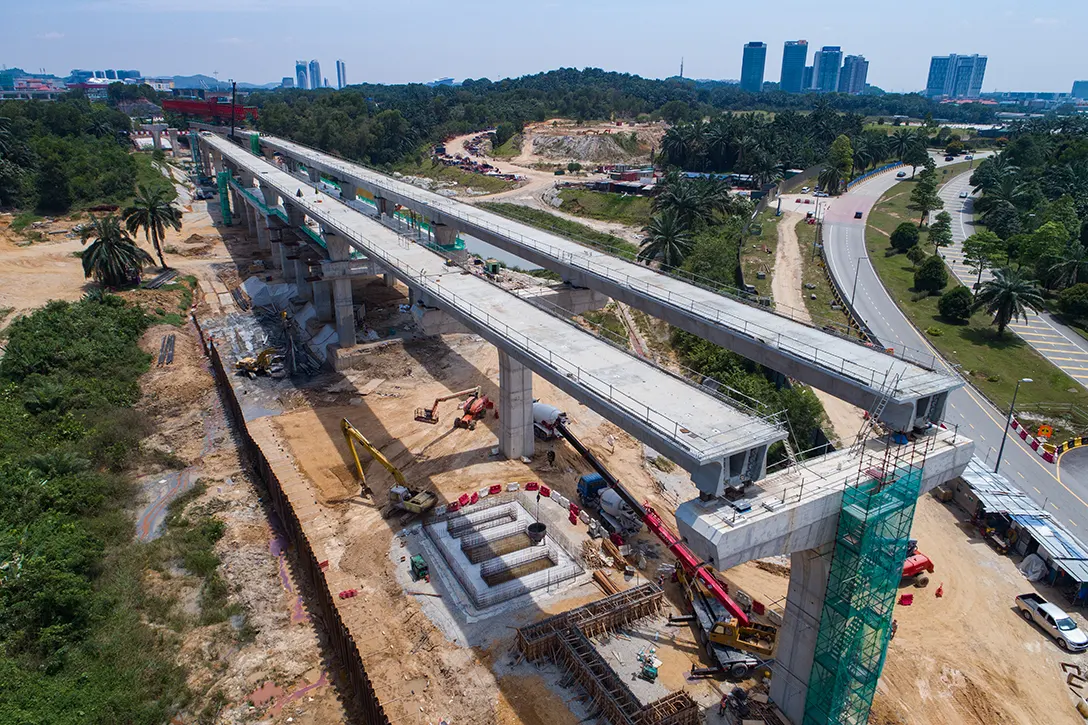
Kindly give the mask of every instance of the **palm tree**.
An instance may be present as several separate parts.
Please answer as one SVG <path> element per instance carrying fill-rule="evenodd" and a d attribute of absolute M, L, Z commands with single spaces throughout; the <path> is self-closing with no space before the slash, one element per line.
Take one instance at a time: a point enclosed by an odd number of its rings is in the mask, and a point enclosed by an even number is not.
<path fill-rule="evenodd" d="M 667 209 L 652 219 L 650 224 L 642 229 L 646 235 L 636 259 L 648 264 L 658 258 L 666 268 L 675 268 L 680 266 L 691 249 L 692 239 L 688 229 L 674 210 Z"/>
<path fill-rule="evenodd" d="M 652 203 L 654 211 L 661 213 L 672 210 L 683 227 L 691 229 L 701 222 L 709 222 L 713 217 L 716 202 L 715 194 L 704 190 L 704 184 L 694 182 L 676 174 L 669 174 L 665 180 L 664 187 L 655 196 Z"/>
<path fill-rule="evenodd" d="M 998 337 L 1002 336 L 1007 325 L 1014 320 L 1026 319 L 1027 310 L 1037 311 L 1043 304 L 1043 300 L 1034 283 L 1022 276 L 1019 271 L 1007 267 L 993 271 L 993 278 L 983 283 L 976 297 L 974 309 L 985 308 L 987 313 L 993 315 L 993 322 L 998 328 Z"/>
<path fill-rule="evenodd" d="M 139 279 L 142 267 L 147 264 L 152 264 L 154 260 L 147 252 L 136 245 L 125 229 L 121 225 L 121 219 L 112 214 L 102 217 L 92 217 L 89 225 L 85 226 L 82 233 L 82 241 L 85 245 L 89 239 L 95 239 L 82 255 L 82 265 L 86 277 L 95 279 L 108 287 L 119 287 Z"/>
<path fill-rule="evenodd" d="M 142 227 L 146 236 L 152 243 L 163 269 L 167 268 L 161 245 L 167 226 L 179 231 L 181 227 L 181 212 L 170 202 L 164 189 L 151 190 L 146 186 L 139 186 L 133 204 L 124 210 L 123 214 L 128 231 L 135 235 Z"/>
<path fill-rule="evenodd" d="M 833 166 L 830 166 L 823 169 L 819 174 L 818 181 L 822 188 L 832 195 L 838 194 L 843 180 L 841 170 Z"/>
<path fill-rule="evenodd" d="M 891 149 L 895 157 L 899 159 L 903 158 L 909 148 L 915 143 L 917 138 L 913 132 L 908 128 L 899 128 L 891 137 Z"/>
<path fill-rule="evenodd" d="M 1056 280 L 1057 284 L 1062 287 L 1072 286 L 1085 279 L 1088 274 L 1088 250 L 1077 239 L 1067 246 L 1066 251 L 1061 260 L 1051 266 L 1049 270 L 1057 275 Z"/>
<path fill-rule="evenodd" d="M 93 135 L 100 138 L 114 135 L 116 132 L 112 124 L 100 115 L 93 118 L 88 127 L 88 132 Z"/>
<path fill-rule="evenodd" d="M 10 118 L 0 116 L 0 157 L 5 156 L 10 149 L 11 131 L 10 133 L 11 122 Z"/>

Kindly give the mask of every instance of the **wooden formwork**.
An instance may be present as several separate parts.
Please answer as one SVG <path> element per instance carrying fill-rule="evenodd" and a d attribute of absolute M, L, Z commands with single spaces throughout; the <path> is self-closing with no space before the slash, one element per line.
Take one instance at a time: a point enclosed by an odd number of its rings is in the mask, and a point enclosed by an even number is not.
<path fill-rule="evenodd" d="M 672 693 L 649 704 L 640 712 L 638 722 L 647 725 L 696 725 L 699 721 L 699 709 L 697 703 L 685 692 L 681 691 Z"/>
<path fill-rule="evenodd" d="M 584 691 L 590 695 L 594 707 L 600 711 L 600 716 L 613 725 L 635 725 L 642 709 L 637 699 L 620 677 L 605 661 L 585 636 L 575 627 L 558 634 L 557 661 Z"/>

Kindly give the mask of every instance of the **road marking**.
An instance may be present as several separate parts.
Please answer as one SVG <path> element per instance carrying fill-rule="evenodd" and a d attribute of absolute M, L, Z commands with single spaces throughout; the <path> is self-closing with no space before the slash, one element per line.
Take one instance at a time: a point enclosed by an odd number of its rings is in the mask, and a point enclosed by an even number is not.
<path fill-rule="evenodd" d="M 1034 490 L 1036 490 L 1037 493 L 1041 494 L 1042 492 L 1037 487 L 1033 486 Z"/>
<path fill-rule="evenodd" d="M 1017 471 L 1017 475 L 1021 477 L 1026 479 L 1021 472 Z"/>
<path fill-rule="evenodd" d="M 1049 502 L 1052 507 L 1056 510 L 1060 510 L 1060 509 L 1057 505 L 1052 502 Z"/>
<path fill-rule="evenodd" d="M 973 430 L 975 429 L 975 426 L 973 424 L 969 423 L 968 422 L 969 427 Z"/>
<path fill-rule="evenodd" d="M 1075 527 L 1078 526 L 1076 522 L 1070 519 L 1070 523 Z"/>

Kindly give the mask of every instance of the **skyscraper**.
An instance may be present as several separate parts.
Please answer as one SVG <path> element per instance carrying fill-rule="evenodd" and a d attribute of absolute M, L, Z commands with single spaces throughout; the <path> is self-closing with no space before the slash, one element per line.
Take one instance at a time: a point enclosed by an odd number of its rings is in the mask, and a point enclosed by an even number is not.
<path fill-rule="evenodd" d="M 308 89 L 309 87 L 306 61 L 301 61 L 296 61 L 295 69 L 296 77 L 296 87 L 300 89 Z"/>
<path fill-rule="evenodd" d="M 282 78 L 280 87 L 285 88 L 295 88 L 295 79 L 289 76 Z"/>
<path fill-rule="evenodd" d="M 964 56 L 952 54 L 948 56 L 932 56 L 925 92 L 927 96 L 934 97 L 942 96 L 952 98 L 977 98 L 981 93 L 987 61 L 987 56 L 974 55 Z"/>
<path fill-rule="evenodd" d="M 1088 80 L 1076 80 L 1073 84 L 1071 95 L 1074 99 L 1088 100 Z"/>
<path fill-rule="evenodd" d="M 813 86 L 814 70 L 814 65 L 806 65 L 803 71 L 802 89 L 803 93 L 812 90 Z"/>
<path fill-rule="evenodd" d="M 814 55 L 813 76 L 813 88 L 821 92 L 836 92 L 838 89 L 842 63 L 842 52 L 840 46 L 825 46 Z"/>
<path fill-rule="evenodd" d="M 758 41 L 748 42 L 744 47 L 740 83 L 742 89 L 751 92 L 761 92 L 763 84 L 766 58 L 766 44 Z"/>
<path fill-rule="evenodd" d="M 838 92 L 852 94 L 860 94 L 865 88 L 869 62 L 861 55 L 850 55 L 845 58 L 839 79 Z"/>
<path fill-rule="evenodd" d="M 346 78 L 346 66 L 343 60 L 339 59 L 336 62 L 337 89 L 342 89 L 348 85 Z"/>
<path fill-rule="evenodd" d="M 784 45 L 780 83 L 780 89 L 787 92 L 796 93 L 801 91 L 804 87 L 803 83 L 807 58 L 808 43 L 805 39 L 796 41 L 787 41 Z"/>
<path fill-rule="evenodd" d="M 309 89 L 318 89 L 322 87 L 322 79 L 319 62 L 315 58 L 309 62 Z"/>

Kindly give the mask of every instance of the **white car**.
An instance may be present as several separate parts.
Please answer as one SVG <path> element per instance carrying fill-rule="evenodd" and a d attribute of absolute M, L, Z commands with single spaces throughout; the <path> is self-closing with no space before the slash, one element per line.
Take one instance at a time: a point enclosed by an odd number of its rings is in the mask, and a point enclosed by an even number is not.
<path fill-rule="evenodd" d="M 1016 597 L 1015 602 L 1025 620 L 1036 623 L 1053 638 L 1063 650 L 1078 652 L 1088 649 L 1088 636 L 1078 628 L 1074 620 L 1056 605 L 1048 602 L 1036 593 L 1027 593 Z"/>
<path fill-rule="evenodd" d="M 965 190 L 966 191 L 962 191 L 959 195 L 959 198 L 964 199 L 968 198 L 969 196 L 969 192 Z"/>
<path fill-rule="evenodd" d="M 801 193 L 807 194 L 810 190 L 810 186 L 803 186 L 801 189 Z"/>

